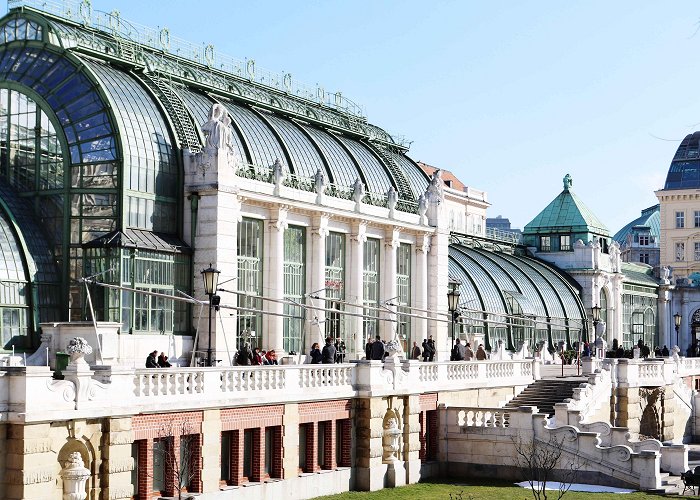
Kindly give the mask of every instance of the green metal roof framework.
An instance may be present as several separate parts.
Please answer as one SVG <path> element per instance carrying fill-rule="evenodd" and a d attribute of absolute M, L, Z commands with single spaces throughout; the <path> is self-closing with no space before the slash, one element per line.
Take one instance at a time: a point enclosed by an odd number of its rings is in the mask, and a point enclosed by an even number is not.
<path fill-rule="evenodd" d="M 508 324 L 509 332 L 516 323 L 517 316 L 525 315 L 533 320 L 534 324 L 543 325 L 548 331 L 548 347 L 553 348 L 557 338 L 551 334 L 558 331 L 565 332 L 567 345 L 571 344 L 580 332 L 584 340 L 588 338 L 587 322 L 584 308 L 577 290 L 565 276 L 543 261 L 506 252 L 494 251 L 479 247 L 472 238 L 462 238 L 454 234 L 449 249 L 449 271 L 451 278 L 460 282 L 460 300 L 467 311 L 482 311 L 484 331 L 489 332 L 489 324 L 501 321 Z M 511 335 L 508 340 L 508 348 L 514 349 Z"/>
<path fill-rule="evenodd" d="M 9 2 L 10 12 L 0 20 L 0 88 L 29 98 L 37 106 L 36 117 L 47 121 L 56 137 L 58 164 L 48 180 L 39 152 L 43 151 L 39 137 L 32 152 L 36 164 L 28 169 L 34 178 L 22 185 L 8 177 L 10 194 L 3 194 L 4 201 L 16 197 L 34 200 L 26 214 L 38 219 L 48 217 L 61 227 L 46 226 L 35 231 L 17 225 L 18 238 L 42 235 L 50 246 L 46 255 L 27 247 L 25 262 L 48 257 L 58 265 L 58 272 L 45 282 L 55 300 L 31 300 L 34 331 L 39 322 L 72 319 L 67 307 L 80 310 L 80 292 L 70 282 L 81 276 L 83 250 L 118 245 L 127 249 L 133 236 L 148 248 L 188 254 L 190 249 L 180 241 L 182 224 L 182 150 L 198 151 L 205 139 L 200 127 L 214 102 L 222 103 L 230 113 L 235 144 L 244 166 L 238 173 L 271 183 L 270 166 L 278 157 L 289 174 L 285 184 L 312 191 L 311 177 L 319 168 L 330 182 L 328 195 L 350 199 L 354 181 L 358 178 L 368 187 L 364 202 L 387 207 L 387 191 L 392 186 L 400 197 L 396 209 L 415 213 L 419 196 L 425 191 L 429 179 L 406 154 L 406 144 L 367 122 L 355 105 L 338 94 L 315 100 L 308 95 L 293 95 L 284 80 L 283 87 L 263 83 L 249 75 L 215 69 L 210 48 L 206 48 L 199 59 L 169 53 L 169 32 L 160 32 L 162 48 L 137 38 L 142 35 L 115 14 L 107 15 L 108 30 L 89 26 L 92 13 L 88 0 L 52 14 L 45 11 L 57 7 L 50 2 Z M 52 305 L 42 310 L 40 303 Z"/>

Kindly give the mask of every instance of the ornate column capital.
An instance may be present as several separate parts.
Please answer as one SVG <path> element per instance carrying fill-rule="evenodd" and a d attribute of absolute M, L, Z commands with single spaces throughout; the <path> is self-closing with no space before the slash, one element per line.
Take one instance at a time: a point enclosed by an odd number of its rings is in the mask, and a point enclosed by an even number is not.
<path fill-rule="evenodd" d="M 325 213 L 318 218 L 314 220 L 314 226 L 312 230 L 312 234 L 317 237 L 321 238 L 325 238 L 329 233 L 328 225 L 330 218 L 329 214 Z"/>
<path fill-rule="evenodd" d="M 363 220 L 357 224 L 351 237 L 352 240 L 357 242 L 361 244 L 366 243 L 367 239 L 366 231 L 368 224 L 367 222 Z"/>
<path fill-rule="evenodd" d="M 275 229 L 279 231 L 285 231 L 288 227 L 288 222 L 287 218 L 289 209 L 289 206 L 282 205 L 275 209 L 271 210 L 271 216 L 269 221 L 270 227 Z"/>
<path fill-rule="evenodd" d="M 387 239 L 386 243 L 387 247 L 391 247 L 394 251 L 398 248 L 400 243 L 399 239 L 400 235 L 400 227 L 393 227 L 390 234 L 387 231 Z"/>
<path fill-rule="evenodd" d="M 416 252 L 426 254 L 430 252 L 431 246 L 431 234 L 423 234 L 417 236 L 416 245 Z"/>

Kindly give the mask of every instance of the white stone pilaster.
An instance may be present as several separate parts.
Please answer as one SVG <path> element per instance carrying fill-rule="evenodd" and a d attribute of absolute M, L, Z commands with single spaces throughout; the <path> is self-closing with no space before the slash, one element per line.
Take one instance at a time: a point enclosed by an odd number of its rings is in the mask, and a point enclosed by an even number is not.
<path fill-rule="evenodd" d="M 350 237 L 348 266 L 346 272 L 346 302 L 363 306 L 364 244 L 367 240 L 366 233 L 367 223 L 362 221 L 354 225 Z M 346 347 L 349 351 L 346 360 L 361 358 L 364 353 L 363 322 L 363 318 L 359 316 L 348 316 L 348 325 Z M 348 306 L 347 310 L 355 314 L 363 313 L 363 308 Z"/>
<path fill-rule="evenodd" d="M 309 268 L 311 289 L 309 294 L 319 298 L 308 297 L 307 304 L 325 309 L 325 269 L 326 247 L 326 237 L 329 233 L 328 226 L 329 216 L 325 214 L 314 219 L 312 229 L 312 245 L 309 262 Z M 325 323 L 325 311 L 310 308 L 307 312 L 307 322 L 305 346 L 308 352 L 314 342 L 318 342 L 322 345 L 326 334 Z"/>
<path fill-rule="evenodd" d="M 275 300 L 282 300 L 284 296 L 284 231 L 288 228 L 287 217 L 287 207 L 281 206 L 271 210 L 270 219 L 268 223 L 268 243 L 267 247 L 268 261 L 265 283 L 264 294 Z M 284 354 L 283 349 L 283 330 L 284 324 L 283 317 L 278 315 L 285 311 L 282 302 L 264 301 L 264 309 L 274 314 L 264 315 L 263 320 L 264 325 L 263 342 L 268 349 L 274 349 L 279 357 Z"/>
<path fill-rule="evenodd" d="M 414 274 L 413 297 L 413 303 L 418 315 L 426 316 L 428 314 L 417 309 L 428 309 L 428 254 L 430 250 L 430 235 L 426 234 L 418 237 L 416 245 L 416 254 Z M 428 321 L 424 318 L 412 318 L 413 329 L 411 341 L 408 345 L 412 348 L 412 342 L 416 341 L 420 346 L 423 339 L 427 339 Z"/>
<path fill-rule="evenodd" d="M 400 231 L 398 227 L 387 230 L 384 248 L 384 266 L 381 270 L 382 302 L 388 301 L 392 303 L 396 303 L 397 289 L 397 250 L 400 243 L 399 241 Z M 395 338 L 397 330 L 396 320 L 397 316 L 394 312 L 385 311 L 380 315 L 388 321 L 380 321 L 379 329 L 382 339 L 388 341 Z M 386 306 L 392 311 L 396 311 L 396 306 Z"/>
<path fill-rule="evenodd" d="M 198 196 L 196 210 L 193 206 L 185 220 L 184 234 L 191 234 L 193 224 L 195 228 L 193 265 L 194 297 L 200 300 L 209 301 L 203 290 L 203 282 L 200 272 L 211 265 L 221 271 L 218 283 L 223 283 L 237 277 L 237 237 L 238 223 L 241 218 L 241 204 L 235 184 L 234 165 L 230 163 L 228 157 L 220 149 L 218 153 L 207 152 L 192 156 L 185 154 L 185 196 Z M 213 360 L 221 360 L 221 365 L 230 365 L 232 357 L 236 350 L 235 340 L 237 324 L 235 310 L 223 309 L 219 312 L 212 311 L 211 347 Z M 198 357 L 205 357 L 209 346 L 209 306 L 203 305 L 200 318 L 200 306 L 193 306 L 193 325 L 199 332 L 196 348 Z M 237 305 L 237 300 L 235 294 L 219 293 L 223 305 Z M 236 289 L 235 280 L 222 285 L 223 288 Z"/>
<path fill-rule="evenodd" d="M 433 236 L 428 257 L 428 273 L 431 278 L 428 285 L 428 307 L 431 311 L 448 313 L 447 297 L 449 268 L 448 262 L 449 234 L 448 229 L 437 229 Z M 433 336 L 437 352 L 436 361 L 448 360 L 451 347 L 451 340 L 448 334 L 448 323 L 433 321 L 428 321 L 428 334 Z"/>

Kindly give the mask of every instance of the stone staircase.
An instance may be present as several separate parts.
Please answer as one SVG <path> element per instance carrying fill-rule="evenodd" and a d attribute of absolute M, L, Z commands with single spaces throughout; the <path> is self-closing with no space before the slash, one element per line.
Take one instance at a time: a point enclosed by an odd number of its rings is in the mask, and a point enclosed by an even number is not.
<path fill-rule="evenodd" d="M 523 406 L 533 406 L 537 407 L 539 412 L 551 416 L 554 414 L 554 405 L 572 397 L 574 388 L 587 381 L 586 377 L 568 377 L 559 379 L 544 379 L 538 380 L 526 387 L 521 393 L 506 404 L 504 408 L 514 409 Z"/>

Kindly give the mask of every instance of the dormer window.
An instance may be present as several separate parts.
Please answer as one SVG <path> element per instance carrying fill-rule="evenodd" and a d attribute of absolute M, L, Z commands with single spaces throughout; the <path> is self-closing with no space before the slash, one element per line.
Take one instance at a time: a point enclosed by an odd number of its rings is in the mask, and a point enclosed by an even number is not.
<path fill-rule="evenodd" d="M 547 236 L 544 236 L 540 237 L 540 251 L 545 252 L 550 252 L 551 250 L 551 237 Z"/>
<path fill-rule="evenodd" d="M 642 246 L 648 246 L 650 243 L 650 239 L 649 235 L 639 235 L 639 245 Z"/>
<path fill-rule="evenodd" d="M 571 249 L 571 239 L 570 235 L 561 235 L 560 238 L 560 251 L 570 251 Z"/>

